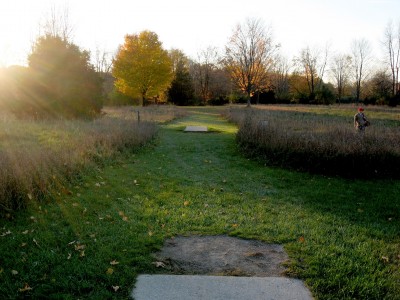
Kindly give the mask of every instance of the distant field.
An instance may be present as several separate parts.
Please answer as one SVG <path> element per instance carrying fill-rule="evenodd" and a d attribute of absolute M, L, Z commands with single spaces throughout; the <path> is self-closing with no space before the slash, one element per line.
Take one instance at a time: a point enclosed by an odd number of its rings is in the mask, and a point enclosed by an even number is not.
<path fill-rule="evenodd" d="M 228 116 L 230 120 L 239 124 L 239 131 L 237 135 L 237 140 L 244 152 L 248 155 L 264 160 L 269 164 L 330 175 L 342 175 L 352 177 L 370 178 L 375 177 L 399 177 L 398 171 L 400 164 L 400 112 L 399 108 L 377 107 L 367 107 L 365 113 L 372 125 L 366 129 L 364 134 L 357 133 L 353 125 L 353 116 L 357 111 L 357 107 L 348 105 L 336 106 L 272 105 L 248 107 L 234 106 L 229 108 Z"/>

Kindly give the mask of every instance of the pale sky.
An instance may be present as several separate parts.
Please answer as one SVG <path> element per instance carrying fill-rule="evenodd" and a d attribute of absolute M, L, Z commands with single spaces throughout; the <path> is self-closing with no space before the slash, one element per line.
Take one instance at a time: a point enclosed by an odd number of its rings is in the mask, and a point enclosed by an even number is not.
<path fill-rule="evenodd" d="M 372 44 L 375 57 L 382 58 L 382 45 L 384 29 L 389 21 L 400 22 L 400 0 L 203 0 L 199 1 L 181 0 L 95 0 L 1 0 L 0 5 L 0 66 L 15 64 L 25 64 L 28 52 L 39 31 L 40 25 L 53 6 L 62 12 L 66 6 L 69 13 L 70 23 L 73 27 L 73 42 L 84 49 L 94 51 L 97 47 L 114 53 L 118 46 L 123 43 L 124 35 L 138 33 L 144 30 L 156 31 L 165 49 L 178 48 L 191 58 L 196 58 L 198 52 L 213 45 L 222 51 L 232 33 L 234 26 L 238 23 L 243 23 L 248 17 L 262 19 L 264 23 L 272 28 L 275 43 L 281 44 L 281 51 L 290 60 L 307 46 L 323 48 L 328 42 L 331 46 L 331 51 L 339 51 L 350 53 L 350 46 L 353 39 L 366 38 Z"/>

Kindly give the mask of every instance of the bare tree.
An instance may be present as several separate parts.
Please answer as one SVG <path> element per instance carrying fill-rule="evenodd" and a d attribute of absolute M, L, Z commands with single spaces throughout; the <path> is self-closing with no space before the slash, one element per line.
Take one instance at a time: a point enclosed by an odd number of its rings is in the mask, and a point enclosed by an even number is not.
<path fill-rule="evenodd" d="M 267 86 L 269 72 L 273 64 L 273 56 L 277 47 L 273 45 L 271 29 L 267 29 L 259 19 L 247 19 L 244 24 L 238 24 L 226 47 L 224 63 L 234 83 L 241 91 L 247 95 L 249 106 L 251 96 L 256 92 Z"/>
<path fill-rule="evenodd" d="M 400 22 L 396 29 L 391 21 L 390 21 L 387 26 L 385 30 L 385 36 L 384 45 L 386 49 L 387 57 L 391 72 L 392 82 L 392 96 L 396 95 L 397 92 L 399 92 L 399 78 L 400 56 Z"/>
<path fill-rule="evenodd" d="M 358 103 L 360 99 L 361 92 L 363 81 L 368 77 L 369 71 L 369 65 L 372 59 L 371 54 L 372 50 L 369 42 L 365 39 L 360 39 L 358 40 L 354 40 L 352 44 L 353 73 L 355 82 L 356 94 L 356 102 Z"/>
<path fill-rule="evenodd" d="M 209 47 L 199 52 L 197 57 L 197 61 L 193 65 L 193 77 L 195 84 L 195 90 L 200 96 L 204 104 L 210 99 L 211 95 L 210 91 L 210 87 L 212 83 L 212 73 L 216 68 L 217 63 L 218 59 L 218 53 L 216 47 Z"/>
<path fill-rule="evenodd" d="M 275 92 L 276 97 L 279 99 L 284 99 L 289 97 L 290 89 L 289 74 L 291 67 L 287 59 L 281 56 L 277 56 L 275 60 L 275 64 L 274 64 L 271 76 L 271 84 Z"/>
<path fill-rule="evenodd" d="M 336 85 L 337 97 L 340 105 L 341 101 L 342 97 L 343 97 L 346 85 L 348 82 L 350 74 L 351 58 L 351 56 L 344 54 L 338 54 L 333 57 L 333 58 L 331 62 L 331 68 L 330 70 L 335 82 Z"/>
<path fill-rule="evenodd" d="M 44 22 L 41 26 L 41 30 L 44 30 L 43 35 L 48 35 L 54 37 L 59 37 L 66 41 L 70 41 L 72 38 L 73 30 L 73 26 L 71 25 L 69 11 L 68 7 L 66 6 L 63 8 L 57 8 L 53 5 L 45 18 Z"/>
<path fill-rule="evenodd" d="M 295 58 L 295 64 L 300 68 L 301 72 L 305 77 L 307 82 L 309 93 L 309 100 L 315 100 L 316 92 L 320 90 L 322 86 L 324 73 L 328 60 L 328 56 L 329 50 L 328 45 L 323 52 L 316 48 L 311 49 L 310 47 L 301 50 L 300 58 Z"/>
<path fill-rule="evenodd" d="M 96 72 L 100 73 L 101 74 L 106 74 L 110 73 L 113 59 L 111 53 L 106 51 L 107 50 L 102 50 L 97 46 L 95 51 L 94 60 L 94 65 Z"/>

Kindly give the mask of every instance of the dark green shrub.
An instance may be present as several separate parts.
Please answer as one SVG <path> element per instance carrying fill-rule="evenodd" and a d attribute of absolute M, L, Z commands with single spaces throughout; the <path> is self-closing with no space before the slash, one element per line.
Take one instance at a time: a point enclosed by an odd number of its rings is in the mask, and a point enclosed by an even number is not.
<path fill-rule="evenodd" d="M 219 97 L 213 98 L 208 101 L 208 104 L 215 106 L 219 106 L 224 105 L 229 103 L 229 101 L 226 97 L 220 96 Z"/>

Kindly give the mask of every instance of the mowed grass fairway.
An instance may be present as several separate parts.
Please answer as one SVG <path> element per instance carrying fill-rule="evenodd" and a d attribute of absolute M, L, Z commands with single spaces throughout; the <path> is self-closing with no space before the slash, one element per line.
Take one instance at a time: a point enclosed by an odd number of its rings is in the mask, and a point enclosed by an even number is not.
<path fill-rule="evenodd" d="M 26 210 L 16 213 L 13 218 L 0 220 L 0 294 L 2 299 L 24 298 L 81 299 L 127 299 L 134 285 L 136 276 L 141 273 L 161 272 L 156 267 L 150 254 L 160 248 L 166 238 L 178 235 L 205 234 L 209 235 L 224 234 L 283 244 L 290 257 L 288 275 L 304 279 L 316 299 L 400 299 L 400 181 L 384 180 L 365 181 L 326 177 L 268 167 L 243 157 L 235 143 L 236 127 L 218 116 L 222 108 L 186 108 L 192 113 L 185 118 L 163 125 L 153 145 L 136 153 L 128 153 L 83 177 L 69 188 L 70 195 L 61 195 L 51 203 L 32 203 Z M 209 126 L 213 133 L 186 133 L 182 131 L 186 125 Z"/>

